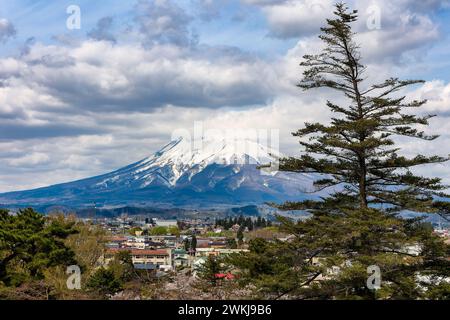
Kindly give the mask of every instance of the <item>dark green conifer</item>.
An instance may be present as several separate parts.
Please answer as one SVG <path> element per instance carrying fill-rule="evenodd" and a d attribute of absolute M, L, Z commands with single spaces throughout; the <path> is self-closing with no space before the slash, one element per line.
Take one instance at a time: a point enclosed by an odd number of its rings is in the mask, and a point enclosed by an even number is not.
<path fill-rule="evenodd" d="M 241 283 L 252 283 L 258 294 L 266 298 L 371 299 L 407 299 L 428 298 L 427 294 L 448 296 L 447 287 L 437 279 L 450 276 L 449 247 L 424 224 L 421 218 L 403 219 L 399 214 L 403 212 L 434 213 L 448 218 L 450 207 L 445 189 L 439 178 L 428 178 L 413 173 L 413 168 L 419 165 L 447 162 L 449 157 L 419 155 L 412 157 L 403 156 L 394 138 L 398 136 L 430 141 L 435 140 L 438 136 L 426 134 L 417 127 L 426 125 L 434 115 L 418 113 L 426 101 L 409 101 L 398 91 L 422 81 L 391 78 L 379 84 L 370 84 L 370 76 L 362 62 L 351 25 L 357 20 L 357 12 L 349 10 L 345 4 L 337 4 L 334 18 L 328 20 L 319 37 L 326 46 L 320 54 L 305 55 L 301 64 L 304 68 L 303 78 L 298 86 L 303 89 L 328 88 L 342 94 L 347 102 L 339 104 L 328 101 L 326 105 L 333 115 L 329 123 L 306 123 L 303 128 L 294 133 L 303 148 L 301 157 L 280 159 L 280 171 L 318 174 L 320 178 L 315 183 L 316 190 L 329 190 L 329 195 L 316 200 L 290 202 L 275 206 L 282 210 L 300 210 L 311 214 L 311 218 L 297 222 L 280 217 L 281 230 L 295 237 L 291 239 L 264 245 L 260 254 L 251 245 L 249 254 L 242 254 L 232 257 L 232 263 L 242 271 Z M 381 271 L 381 287 L 378 291 L 367 286 L 368 269 L 376 265 Z"/>

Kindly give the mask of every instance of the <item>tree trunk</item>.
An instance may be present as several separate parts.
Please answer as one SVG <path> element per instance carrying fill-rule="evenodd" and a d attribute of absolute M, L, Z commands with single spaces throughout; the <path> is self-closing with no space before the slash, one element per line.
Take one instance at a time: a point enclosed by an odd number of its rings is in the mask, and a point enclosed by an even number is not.
<path fill-rule="evenodd" d="M 362 209 L 366 209 L 368 206 L 367 196 L 366 187 L 366 180 L 367 170 L 365 160 L 363 157 L 360 157 L 360 176 L 359 187 L 360 207 Z"/>

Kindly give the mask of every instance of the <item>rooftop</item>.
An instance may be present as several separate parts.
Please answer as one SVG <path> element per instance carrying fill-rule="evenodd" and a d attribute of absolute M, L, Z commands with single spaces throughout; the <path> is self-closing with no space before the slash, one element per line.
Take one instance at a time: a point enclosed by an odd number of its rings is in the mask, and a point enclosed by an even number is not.
<path fill-rule="evenodd" d="M 128 251 L 132 254 L 130 255 L 137 255 L 135 256 L 142 255 L 169 255 L 168 251 L 163 249 L 159 250 L 138 249 L 134 249 L 114 248 L 110 248 L 108 251 L 108 253 L 114 254 L 123 251 Z"/>

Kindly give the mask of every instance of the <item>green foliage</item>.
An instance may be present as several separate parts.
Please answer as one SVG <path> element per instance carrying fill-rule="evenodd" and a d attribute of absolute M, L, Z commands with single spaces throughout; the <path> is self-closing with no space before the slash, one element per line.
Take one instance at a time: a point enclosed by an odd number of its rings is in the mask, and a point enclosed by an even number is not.
<path fill-rule="evenodd" d="M 170 226 L 168 229 L 168 234 L 178 236 L 180 236 L 180 231 L 178 227 L 176 226 Z"/>
<path fill-rule="evenodd" d="M 176 226 L 165 227 L 163 226 L 156 226 L 152 228 L 151 228 L 149 233 L 151 234 L 149 235 L 169 235 L 167 234 L 178 236 L 180 235 L 180 229 Z"/>
<path fill-rule="evenodd" d="M 239 229 L 237 233 L 238 244 L 240 245 L 244 244 L 243 243 L 244 236 L 242 227 L 240 228 Z"/>
<path fill-rule="evenodd" d="M 290 292 L 295 289 L 297 285 L 303 283 L 307 277 L 300 270 L 293 268 L 293 263 L 297 260 L 294 252 L 286 250 L 287 248 L 286 244 L 278 241 L 274 243 L 270 243 L 260 237 L 250 241 L 249 246 L 250 252 L 233 254 L 226 258 L 226 262 L 239 270 L 239 283 L 244 287 L 250 284 L 255 287 L 254 293 L 258 299 L 268 299 L 280 297 L 284 292 Z"/>
<path fill-rule="evenodd" d="M 4 210 L 0 210 L 0 281 L 8 286 L 17 286 L 28 280 L 37 279 L 35 280 L 43 279 L 43 273 L 46 268 L 62 265 L 64 266 L 76 264 L 74 252 L 65 245 L 64 241 L 68 236 L 77 232 L 74 228 L 74 222 L 69 222 L 63 219 L 52 217 L 45 217 L 31 209 L 24 209 L 14 215 Z"/>
<path fill-rule="evenodd" d="M 241 278 L 246 285 L 248 281 L 257 282 L 260 275 L 267 274 L 273 274 L 274 261 L 272 260 L 274 256 L 269 253 L 269 250 L 276 247 L 270 245 L 266 240 L 259 238 L 249 241 L 249 253 L 239 253 L 231 255 L 226 260 L 231 264 L 240 268 L 243 276 Z"/>
<path fill-rule="evenodd" d="M 213 232 L 214 231 L 209 231 L 203 234 L 201 234 L 205 237 L 232 237 L 236 234 L 231 230 L 223 230 L 219 233 Z"/>
<path fill-rule="evenodd" d="M 220 257 L 209 255 L 204 263 L 199 266 L 197 270 L 197 274 L 199 278 L 214 287 L 216 286 L 220 280 L 217 275 L 226 271 L 226 269 L 223 264 L 223 262 Z"/>
<path fill-rule="evenodd" d="M 450 300 L 450 283 L 442 281 L 437 285 L 432 287 L 427 293 L 427 298 L 434 300 Z"/>
<path fill-rule="evenodd" d="M 386 215 L 378 210 L 369 209 L 350 211 L 338 217 L 323 215 L 315 215 L 310 219 L 295 223 L 287 219 L 281 219 L 283 232 L 295 235 L 292 240 L 284 242 L 279 241 L 269 242 L 262 239 L 255 239 L 249 242 L 249 253 L 242 253 L 231 256 L 229 262 L 241 271 L 240 282 L 244 285 L 253 284 L 258 289 L 254 292 L 261 298 L 299 297 L 313 299 L 372 299 L 376 298 L 393 299 L 407 299 L 426 298 L 426 291 L 419 288 L 416 279 L 417 271 L 423 276 L 450 277 L 450 266 L 446 258 L 450 253 L 449 248 L 436 236 L 420 225 L 420 221 L 406 220 Z M 367 266 L 378 265 L 382 272 L 382 290 L 376 292 L 366 287 Z M 418 243 L 422 246 L 421 252 L 416 254 L 413 250 Z M 433 284 L 421 283 L 422 288 L 432 288 Z M 340 271 L 336 274 L 329 273 L 333 268 L 339 267 Z"/>
<path fill-rule="evenodd" d="M 130 229 L 129 228 L 128 232 L 130 235 L 135 236 L 136 236 L 136 232 L 141 232 L 143 231 L 142 228 L 138 227 L 134 227 Z"/>
<path fill-rule="evenodd" d="M 228 238 L 227 241 L 227 247 L 231 249 L 237 249 L 237 243 L 235 239 L 233 238 Z"/>
<path fill-rule="evenodd" d="M 192 235 L 192 237 L 190 239 L 188 238 L 185 239 L 183 243 L 184 244 L 184 248 L 186 251 L 187 252 L 193 252 L 196 250 L 197 244 L 197 239 L 195 235 Z"/>
<path fill-rule="evenodd" d="M 232 218 L 232 217 L 221 219 L 216 219 L 216 223 L 215 221 L 216 226 L 220 226 L 226 230 L 230 229 L 233 225 L 238 225 L 248 229 L 250 231 L 257 228 L 264 228 L 271 225 L 271 222 L 266 220 L 267 219 L 259 217 L 255 220 L 251 220 L 253 219 L 250 217 L 244 218 L 244 216 L 240 215 L 240 216 Z"/>
<path fill-rule="evenodd" d="M 414 175 L 409 168 L 419 165 L 446 162 L 450 157 L 429 156 L 419 155 L 409 158 L 399 154 L 393 138 L 400 136 L 430 141 L 436 139 L 435 135 L 428 136 L 416 127 L 428 125 L 428 120 L 435 115 L 418 116 L 410 112 L 423 106 L 426 101 L 406 101 L 405 96 L 395 95 L 398 91 L 421 81 L 392 78 L 377 84 L 371 84 L 366 72 L 366 68 L 361 62 L 359 47 L 353 40 L 354 36 L 350 26 L 357 20 L 356 12 L 350 12 L 344 4 L 337 4 L 334 19 L 328 19 L 320 37 L 327 47 L 320 53 L 315 55 L 305 55 L 301 65 L 305 67 L 304 76 L 298 86 L 306 90 L 323 87 L 339 91 L 347 100 L 345 105 L 340 106 L 328 101 L 327 106 L 334 114 L 330 124 L 312 123 L 305 123 L 305 127 L 294 133 L 304 148 L 304 154 L 298 158 L 281 159 L 280 170 L 323 174 L 323 178 L 315 182 L 316 189 L 320 190 L 335 186 L 342 186 L 343 190 L 325 201 L 306 201 L 281 205 L 281 209 L 318 210 L 334 210 L 336 202 L 351 208 L 366 208 L 371 205 L 388 207 L 390 212 L 399 212 L 403 210 L 418 212 L 429 212 L 446 215 L 450 207 L 448 202 L 434 203 L 435 197 L 449 197 L 443 191 L 448 187 L 441 184 L 439 178 L 428 178 Z"/>
<path fill-rule="evenodd" d="M 405 81 L 392 78 L 380 84 L 367 84 L 366 68 L 362 65 L 358 46 L 354 41 L 351 26 L 357 19 L 357 15 L 343 4 L 336 4 L 335 18 L 328 19 L 320 37 L 326 47 L 320 54 L 303 56 L 304 77 L 298 86 L 303 89 L 328 88 L 340 92 L 348 100 L 341 106 L 328 101 L 327 106 L 334 115 L 329 124 L 309 123 L 293 134 L 299 138 L 304 152 L 300 157 L 281 159 L 279 170 L 318 174 L 322 177 L 314 183 L 317 191 L 339 186 L 327 196 L 320 199 L 273 205 L 282 210 L 301 210 L 310 213 L 311 217 L 303 221 L 295 222 L 279 216 L 280 231 L 294 236 L 290 240 L 269 242 L 257 239 L 250 243 L 250 252 L 232 256 L 229 261 L 241 272 L 240 281 L 242 285 L 252 284 L 256 295 L 266 298 L 337 299 L 437 299 L 446 297 L 448 287 L 444 284 L 436 285 L 436 280 L 450 276 L 449 247 L 420 219 L 402 219 L 398 214 L 406 210 L 423 213 L 435 213 L 448 217 L 450 204 L 443 199 L 450 197 L 442 191 L 448 188 L 437 178 L 428 178 L 414 175 L 409 168 L 419 165 L 446 162 L 448 157 L 418 155 L 410 158 L 398 154 L 400 149 L 395 146 L 394 136 L 400 136 L 431 141 L 438 136 L 428 136 L 416 127 L 427 125 L 432 115 L 417 116 L 409 112 L 422 106 L 426 101 L 406 101 L 404 96 L 394 96 L 399 90 L 422 81 Z M 380 267 L 382 279 L 381 289 L 376 291 L 367 287 L 367 267 L 374 265 Z"/>
<path fill-rule="evenodd" d="M 149 233 L 151 234 L 149 235 L 167 235 L 168 233 L 168 229 L 166 227 L 162 226 L 156 226 L 152 228 L 151 228 Z"/>
<path fill-rule="evenodd" d="M 186 238 L 183 243 L 184 244 L 184 248 L 186 252 L 189 252 L 190 246 L 190 242 L 188 238 Z"/>
<path fill-rule="evenodd" d="M 83 274 L 90 274 L 92 270 L 97 268 L 104 253 L 106 238 L 106 231 L 100 226 L 90 224 L 79 221 L 76 221 L 76 217 L 71 217 L 71 221 L 75 221 L 74 228 L 77 233 L 72 234 L 65 240 L 65 244 L 74 252 L 77 263 L 82 270 Z"/>
<path fill-rule="evenodd" d="M 129 251 L 120 251 L 114 255 L 114 259 L 110 262 L 108 266 L 108 270 L 111 270 L 114 274 L 115 278 L 122 282 L 126 282 L 132 280 L 135 274 L 131 254 Z"/>
<path fill-rule="evenodd" d="M 95 292 L 104 296 L 114 294 L 122 290 L 123 283 L 115 275 L 113 270 L 103 268 L 99 268 L 89 279 L 86 285 L 89 290 Z"/>
<path fill-rule="evenodd" d="M 197 246 L 197 239 L 195 235 L 193 235 L 191 240 L 190 243 L 190 248 L 194 251 L 196 250 Z"/>

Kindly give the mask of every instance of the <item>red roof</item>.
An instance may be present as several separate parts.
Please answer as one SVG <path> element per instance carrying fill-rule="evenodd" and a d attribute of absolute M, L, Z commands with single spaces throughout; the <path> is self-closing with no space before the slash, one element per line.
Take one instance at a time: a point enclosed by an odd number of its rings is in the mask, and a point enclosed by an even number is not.
<path fill-rule="evenodd" d="M 215 274 L 215 277 L 219 279 L 225 279 L 230 280 L 235 278 L 235 276 L 233 274 L 229 273 L 226 274 L 222 273 L 217 273 L 219 274 Z"/>
<path fill-rule="evenodd" d="M 107 240 L 112 241 L 127 241 L 128 239 L 127 237 L 117 236 L 110 236 L 112 237 L 107 237 Z"/>

